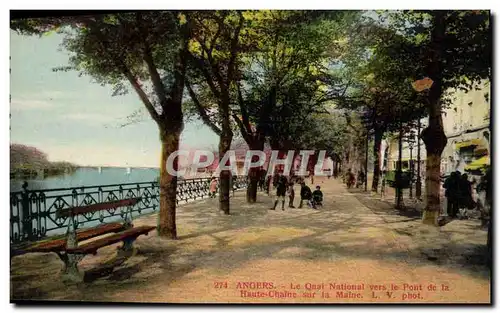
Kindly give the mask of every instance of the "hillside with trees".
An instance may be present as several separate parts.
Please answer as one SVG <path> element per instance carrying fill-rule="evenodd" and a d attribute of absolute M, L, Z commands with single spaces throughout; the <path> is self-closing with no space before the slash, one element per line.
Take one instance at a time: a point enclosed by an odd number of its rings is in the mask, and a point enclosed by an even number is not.
<path fill-rule="evenodd" d="M 74 171 L 77 167 L 77 165 L 67 162 L 50 162 L 46 153 L 35 147 L 19 144 L 10 144 L 10 170 L 11 176 L 30 176 L 39 171 L 43 171 L 44 175 L 59 175 L 64 173 Z"/>

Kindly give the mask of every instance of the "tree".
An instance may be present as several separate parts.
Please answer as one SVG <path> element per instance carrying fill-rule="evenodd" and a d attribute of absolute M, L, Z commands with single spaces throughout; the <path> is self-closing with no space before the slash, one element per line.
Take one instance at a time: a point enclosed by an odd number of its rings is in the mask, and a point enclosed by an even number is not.
<path fill-rule="evenodd" d="M 203 121 L 219 135 L 219 162 L 229 150 L 233 136 L 230 117 L 230 106 L 233 101 L 235 84 L 239 75 L 239 56 L 243 47 L 240 35 L 245 23 L 245 19 L 241 11 L 202 11 L 190 16 L 190 21 L 197 27 L 190 44 L 189 57 L 192 68 L 187 86 L 189 94 Z M 223 169 L 220 173 L 220 184 L 219 209 L 229 216 L 230 213 L 230 204 L 229 195 L 231 172 Z M 203 105 L 197 93 L 205 93 L 214 103 L 216 107 Z M 214 113 L 213 118 L 211 119 L 209 113 Z"/>
<path fill-rule="evenodd" d="M 160 172 L 160 209 L 158 229 L 159 235 L 175 239 L 177 235 L 175 218 L 177 177 L 167 171 L 167 158 L 178 149 L 180 135 L 183 129 L 183 116 L 181 107 L 186 67 L 188 44 L 191 32 L 191 25 L 186 22 L 185 14 L 173 11 L 153 12 L 142 12 L 118 13 L 87 16 L 74 16 L 12 21 L 10 27 L 22 33 L 39 34 L 58 31 L 64 34 L 63 47 L 71 53 L 70 66 L 63 66 L 58 70 L 74 70 L 94 78 L 97 83 L 112 86 L 116 95 L 128 92 L 127 83 L 134 90 L 158 127 L 161 143 Z M 174 169 L 178 169 L 178 163 L 176 158 L 173 163 Z"/>
<path fill-rule="evenodd" d="M 409 76 L 415 79 L 430 78 L 432 85 L 425 93 L 427 98 L 425 104 L 429 118 L 428 126 L 424 129 L 420 135 L 425 145 L 427 153 L 426 180 L 426 192 L 427 202 L 424 214 L 423 223 L 436 224 L 437 216 L 440 210 L 440 171 L 441 155 L 447 143 L 447 139 L 443 129 L 442 110 L 451 102 L 446 91 L 456 89 L 470 90 L 482 79 L 490 79 L 491 71 L 491 28 L 489 11 L 418 11 L 396 12 L 392 16 L 392 26 L 405 36 L 404 46 L 411 49 L 411 53 L 395 53 L 392 57 L 401 59 L 409 65 L 407 69 Z"/>
<path fill-rule="evenodd" d="M 377 192 L 381 170 L 380 165 L 380 145 L 385 132 L 392 131 L 399 131 L 401 124 L 424 115 L 421 104 L 422 100 L 411 88 L 411 79 L 406 71 L 406 64 L 399 58 L 392 58 L 396 50 L 399 54 L 404 47 L 401 43 L 406 39 L 394 30 L 386 27 L 370 18 L 360 20 L 356 28 L 357 32 L 353 34 L 349 38 L 341 58 L 342 65 L 338 75 L 345 77 L 346 92 L 339 100 L 339 106 L 346 109 L 358 111 L 363 125 L 366 131 L 364 136 L 374 136 L 374 144 L 373 155 L 374 161 L 372 191 Z"/>
<path fill-rule="evenodd" d="M 222 134 L 220 126 L 224 118 L 221 114 L 226 110 L 220 108 L 220 95 L 212 89 L 219 87 L 216 73 L 222 71 L 219 76 L 225 76 L 230 72 L 225 70 L 232 55 L 238 54 L 233 80 L 226 89 L 230 100 L 229 110 L 235 125 L 251 149 L 262 151 L 267 138 L 271 138 L 269 132 L 272 114 L 276 112 L 275 108 L 280 101 L 278 97 L 279 89 L 296 80 L 303 79 L 308 69 L 319 65 L 318 61 L 323 57 L 321 47 L 327 45 L 326 36 L 320 37 L 333 31 L 324 25 L 317 25 L 316 21 L 321 21 L 324 13 L 300 11 L 246 11 L 241 13 L 244 22 L 239 32 L 240 37 L 236 38 L 230 34 L 225 39 L 226 44 L 217 44 L 218 38 L 223 36 L 223 29 L 234 29 L 236 20 L 233 13 L 227 13 L 226 24 L 214 23 L 205 27 L 206 31 L 199 39 L 194 49 L 195 67 L 200 74 L 202 84 L 196 83 L 190 85 L 198 85 L 198 89 L 188 87 L 192 99 L 202 118 L 216 133 Z M 256 202 L 257 185 L 259 171 L 255 168 L 249 171 L 250 181 L 247 191 L 247 201 L 251 203 Z M 231 48 L 227 44 L 232 38 L 236 40 L 237 47 Z M 233 14 L 233 25 L 229 24 Z M 206 79 L 211 75 L 215 76 L 210 80 Z"/>
<path fill-rule="evenodd" d="M 335 50 L 336 42 L 345 32 L 345 22 L 358 14 L 339 11 L 332 13 L 304 11 L 269 11 L 257 17 L 258 23 L 256 27 L 257 49 L 246 54 L 246 65 L 243 72 L 243 82 L 238 87 L 238 106 L 235 107 L 233 116 L 244 138 L 253 150 L 262 150 L 265 141 L 268 140 L 274 150 L 279 150 L 282 157 L 288 150 L 298 150 L 297 139 L 304 132 L 304 120 L 315 111 L 321 111 L 322 106 L 332 98 L 332 91 L 328 84 L 328 50 Z M 256 169 L 250 172 L 250 183 L 247 189 L 247 202 L 256 202 L 258 174 Z"/>
<path fill-rule="evenodd" d="M 11 171 L 16 169 L 23 168 L 30 168 L 41 169 L 47 167 L 50 163 L 47 154 L 38 149 L 34 147 L 29 146 L 20 144 L 10 144 L 10 165 Z"/>

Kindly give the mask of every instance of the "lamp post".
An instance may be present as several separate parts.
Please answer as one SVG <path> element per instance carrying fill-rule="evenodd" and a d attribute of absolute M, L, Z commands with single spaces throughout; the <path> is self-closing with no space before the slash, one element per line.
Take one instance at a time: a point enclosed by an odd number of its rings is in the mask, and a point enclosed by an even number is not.
<path fill-rule="evenodd" d="M 418 120 L 417 129 L 417 167 L 416 188 L 416 198 L 421 201 L 421 160 L 420 141 L 421 121 L 420 117 Z"/>
<path fill-rule="evenodd" d="M 413 163 L 413 157 L 412 153 L 414 145 L 413 138 L 410 138 L 410 139 L 409 143 L 408 141 L 410 154 L 409 167 L 410 172 L 409 170 L 410 175 L 409 180 L 409 198 L 412 199 L 413 197 L 412 187 L 414 172 L 414 167 L 412 163 Z"/>
<path fill-rule="evenodd" d="M 402 208 L 403 195 L 402 190 L 402 186 L 401 182 L 402 178 L 402 154 L 403 132 L 403 126 L 401 121 L 399 122 L 399 126 L 398 153 L 398 160 L 397 164 L 395 181 L 396 181 L 396 205 L 397 209 Z"/>
<path fill-rule="evenodd" d="M 365 154 L 365 169 L 364 182 L 365 192 L 367 191 L 368 177 L 367 179 L 368 173 L 368 157 L 369 139 L 369 131 L 367 131 L 366 139 Z"/>

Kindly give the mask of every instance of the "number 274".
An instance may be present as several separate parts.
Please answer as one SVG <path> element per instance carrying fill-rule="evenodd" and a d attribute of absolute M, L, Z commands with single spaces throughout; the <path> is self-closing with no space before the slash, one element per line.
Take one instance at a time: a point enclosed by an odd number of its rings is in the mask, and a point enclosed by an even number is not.
<path fill-rule="evenodd" d="M 228 288 L 228 286 L 227 282 L 214 282 L 214 287 L 219 289 L 222 288 Z"/>

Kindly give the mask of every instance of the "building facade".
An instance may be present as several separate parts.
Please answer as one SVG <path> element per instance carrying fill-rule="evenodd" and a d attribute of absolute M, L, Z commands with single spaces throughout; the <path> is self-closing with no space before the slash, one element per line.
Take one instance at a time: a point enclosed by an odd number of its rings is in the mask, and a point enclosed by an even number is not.
<path fill-rule="evenodd" d="M 444 131 L 448 139 L 447 144 L 442 154 L 441 163 L 441 174 L 447 176 L 453 171 L 468 172 L 474 175 L 479 175 L 482 167 L 490 164 L 490 142 L 491 136 L 489 127 L 491 110 L 490 99 L 490 81 L 484 81 L 468 93 L 461 90 L 450 91 L 451 105 L 444 110 L 442 115 Z M 421 172 L 422 182 L 425 182 L 425 168 L 426 152 L 424 142 L 416 138 L 418 130 L 414 129 L 415 136 L 411 150 L 408 140 L 404 140 L 402 147 L 402 170 L 408 170 L 412 164 L 416 171 L 417 147 L 417 142 L 420 143 Z M 396 170 L 399 153 L 399 141 L 397 135 L 383 142 L 381 147 L 382 155 L 381 166 L 389 171 Z M 421 123 L 421 130 L 427 126 L 428 118 L 422 118 Z"/>
<path fill-rule="evenodd" d="M 448 143 L 443 152 L 442 157 L 441 169 L 442 173 L 448 174 L 459 169 L 460 172 L 469 171 L 473 172 L 478 167 L 470 166 L 474 164 L 490 164 L 490 116 L 491 112 L 490 95 L 490 82 L 484 82 L 478 86 L 479 90 L 472 90 L 467 93 L 463 91 L 454 91 L 452 105 L 443 112 L 443 126 L 448 139 Z"/>

